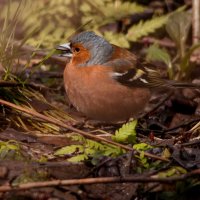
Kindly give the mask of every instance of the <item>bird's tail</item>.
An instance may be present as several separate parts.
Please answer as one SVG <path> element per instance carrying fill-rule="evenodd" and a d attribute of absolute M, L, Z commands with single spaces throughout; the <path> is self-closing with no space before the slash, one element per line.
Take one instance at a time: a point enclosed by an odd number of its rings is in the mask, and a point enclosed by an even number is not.
<path fill-rule="evenodd" d="M 148 70 L 146 69 L 148 72 L 148 82 L 151 88 L 152 87 L 160 87 L 181 88 L 189 88 L 200 89 L 200 84 L 190 83 L 183 82 L 179 82 L 174 80 L 168 80 L 161 78 L 159 73 L 157 71 L 149 69 Z"/>

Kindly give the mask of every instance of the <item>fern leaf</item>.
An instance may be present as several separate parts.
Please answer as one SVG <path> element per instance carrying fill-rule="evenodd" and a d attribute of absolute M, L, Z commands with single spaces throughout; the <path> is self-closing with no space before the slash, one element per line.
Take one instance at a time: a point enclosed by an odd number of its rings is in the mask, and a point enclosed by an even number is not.
<path fill-rule="evenodd" d="M 104 145 L 101 144 L 101 143 L 91 140 L 87 139 L 86 142 L 87 146 L 94 149 L 99 150 L 104 150 Z"/>
<path fill-rule="evenodd" d="M 114 33 L 110 31 L 106 31 L 105 33 L 104 31 L 104 37 L 111 43 L 115 45 L 117 45 L 121 47 L 128 48 L 130 48 L 130 46 L 129 42 L 124 34 L 120 33 Z"/>
<path fill-rule="evenodd" d="M 112 146 L 114 147 L 110 146 L 107 146 L 105 147 L 104 156 L 110 156 L 115 157 L 123 154 L 124 153 L 126 152 L 120 148 L 116 147 Z"/>
<path fill-rule="evenodd" d="M 72 154 L 76 152 L 82 153 L 84 150 L 83 146 L 81 145 L 69 145 L 71 146 L 66 146 L 58 150 L 53 154 L 59 156 L 63 155 Z"/>
<path fill-rule="evenodd" d="M 82 136 L 78 134 L 74 134 L 76 135 L 69 135 L 70 138 L 74 141 L 81 142 L 82 143 L 86 141 L 86 139 Z"/>
<path fill-rule="evenodd" d="M 115 141 L 125 143 L 135 143 L 136 141 L 136 133 L 135 129 L 137 124 L 137 120 L 134 120 L 134 121 L 124 124 L 120 129 L 116 131 L 114 136 L 111 138 Z"/>
<path fill-rule="evenodd" d="M 68 159 L 67 160 L 67 161 L 72 162 L 80 162 L 88 159 L 88 156 L 85 154 L 81 154 L 74 156 Z"/>
<path fill-rule="evenodd" d="M 154 148 L 152 146 L 145 143 L 140 143 L 138 144 L 134 144 L 133 147 L 134 149 L 142 151 L 144 151 Z"/>
<path fill-rule="evenodd" d="M 107 17 L 112 18 L 116 20 L 117 19 L 121 19 L 121 18 L 134 13 L 139 13 L 144 11 L 145 7 L 142 6 L 135 3 L 125 2 L 118 1 L 117 3 L 112 3 L 114 2 L 108 3 L 104 8 L 102 5 L 102 11 L 105 15 Z"/>
<path fill-rule="evenodd" d="M 165 16 L 155 17 L 153 19 L 145 21 L 140 21 L 137 25 L 133 25 L 128 31 L 127 35 L 126 36 L 129 41 L 136 41 L 140 38 L 149 34 L 155 32 L 155 30 L 162 27 L 167 21 L 169 17 L 169 15 L 163 15 Z"/>
<path fill-rule="evenodd" d="M 53 154 L 56 156 L 60 156 L 72 154 L 74 154 L 75 153 L 79 155 L 72 156 L 72 157 L 68 159 L 68 161 L 73 162 L 79 162 L 85 160 L 86 160 L 89 158 L 95 158 L 103 156 L 111 156 L 115 157 L 123 154 L 125 151 L 120 148 L 113 145 L 105 144 L 100 143 L 89 139 L 86 139 L 82 136 L 77 134 L 75 135 L 69 135 L 68 137 L 72 139 L 72 140 L 77 142 L 80 144 L 74 145 L 72 145 L 64 147 L 58 150 Z"/>
<path fill-rule="evenodd" d="M 97 150 L 89 147 L 87 148 L 85 148 L 84 153 L 89 156 L 93 157 L 93 154 L 94 156 L 97 152 Z"/>

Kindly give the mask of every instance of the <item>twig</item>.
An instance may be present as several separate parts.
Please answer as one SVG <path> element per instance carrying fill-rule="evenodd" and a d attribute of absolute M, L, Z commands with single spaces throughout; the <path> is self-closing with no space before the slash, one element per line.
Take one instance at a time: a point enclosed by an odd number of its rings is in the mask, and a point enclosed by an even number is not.
<path fill-rule="evenodd" d="M 90 133 L 88 133 L 84 131 L 78 129 L 68 125 L 57 119 L 48 117 L 33 110 L 24 108 L 20 106 L 14 104 L 1 99 L 0 100 L 0 104 L 8 106 L 14 108 L 18 110 L 39 118 L 51 123 L 55 124 L 64 128 L 68 129 L 72 131 L 80 134 L 88 138 L 92 139 L 96 141 L 103 142 L 120 147 L 124 149 L 129 151 L 133 151 L 133 149 L 125 145 L 117 143 L 102 137 L 96 136 Z M 145 156 L 159 160 L 165 161 L 169 161 L 168 159 L 161 157 L 145 152 L 144 153 Z M 135 151 L 139 153 L 141 152 L 139 151 Z"/>
<path fill-rule="evenodd" d="M 192 13 L 193 17 L 192 21 L 193 31 L 193 44 L 195 44 L 199 43 L 200 37 L 200 1 L 198 0 L 193 0 L 192 3 Z"/>
<path fill-rule="evenodd" d="M 165 97 L 156 105 L 149 111 L 145 113 L 140 117 L 143 118 L 147 117 L 150 113 L 154 113 L 159 107 L 163 105 L 165 101 L 166 101 L 172 96 L 173 92 L 174 91 L 170 91 L 166 96 L 167 97 Z"/>
<path fill-rule="evenodd" d="M 136 183 L 134 182 L 146 183 L 153 182 L 166 183 L 170 184 L 176 181 L 183 181 L 188 178 L 191 177 L 195 176 L 200 175 L 200 168 L 189 173 L 180 176 L 164 178 L 157 178 L 142 176 L 136 177 L 138 176 L 118 177 L 113 177 L 93 178 L 78 179 L 60 180 L 46 181 L 36 182 L 32 182 L 21 184 L 17 186 L 9 186 L 11 185 L 0 186 L 0 192 L 17 191 L 21 190 L 25 190 L 35 188 L 48 187 L 68 185 L 72 185 L 89 184 L 109 183 L 116 183 L 129 182 Z"/>
<path fill-rule="evenodd" d="M 200 120 L 199 116 L 197 119 L 190 120 L 179 125 L 169 129 L 162 131 L 165 133 L 172 134 L 173 132 L 171 131 L 174 131 L 178 129 L 183 127 L 188 126 L 196 122 L 198 123 L 196 124 L 198 124 Z"/>
<path fill-rule="evenodd" d="M 190 129 L 189 132 L 196 132 L 200 127 L 200 120 L 199 118 L 199 122 Z"/>
<path fill-rule="evenodd" d="M 144 43 L 153 44 L 155 43 L 160 44 L 158 45 L 170 48 L 174 48 L 175 47 L 175 43 L 173 43 L 173 42 L 169 40 L 169 41 L 164 40 L 160 40 L 150 37 L 145 37 L 141 40 L 143 44 Z"/>
<path fill-rule="evenodd" d="M 200 144 L 200 140 L 198 139 L 193 140 L 195 141 L 191 141 L 187 143 L 181 144 L 182 147 L 195 145 L 199 145 Z"/>

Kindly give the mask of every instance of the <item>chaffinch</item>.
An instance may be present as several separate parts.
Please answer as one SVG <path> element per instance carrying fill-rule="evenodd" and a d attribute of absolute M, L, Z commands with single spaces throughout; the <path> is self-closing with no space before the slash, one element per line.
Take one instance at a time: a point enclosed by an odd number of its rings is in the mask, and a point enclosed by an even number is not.
<path fill-rule="evenodd" d="M 141 111 L 143 111 L 151 96 L 152 88 L 159 87 L 181 86 L 181 84 L 160 78 L 158 72 L 142 66 L 134 54 L 127 50 L 111 44 L 103 38 L 90 31 L 86 31 L 76 35 L 71 38 L 69 43 L 58 46 L 57 49 L 63 51 L 63 56 L 71 57 L 70 61 L 66 66 L 64 73 L 64 85 L 70 101 L 76 108 L 76 109 L 84 114 L 89 118 L 106 122 L 115 122 L 129 119 L 131 117 L 137 117 Z"/>

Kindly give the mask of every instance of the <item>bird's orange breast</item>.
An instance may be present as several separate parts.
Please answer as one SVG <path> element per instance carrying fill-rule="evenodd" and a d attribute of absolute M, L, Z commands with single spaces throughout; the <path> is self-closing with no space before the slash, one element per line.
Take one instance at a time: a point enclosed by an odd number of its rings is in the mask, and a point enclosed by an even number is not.
<path fill-rule="evenodd" d="M 80 67 L 76 66 L 69 62 L 64 72 L 64 82 L 66 91 L 70 101 L 77 109 L 88 117 L 94 119 L 108 122 L 112 122 L 129 119 L 130 117 L 134 117 L 138 115 L 144 108 L 150 97 L 150 93 L 149 89 L 145 88 L 130 88 L 120 84 L 112 78 L 112 72 L 110 67 L 95 65 L 97 66 Z"/>

